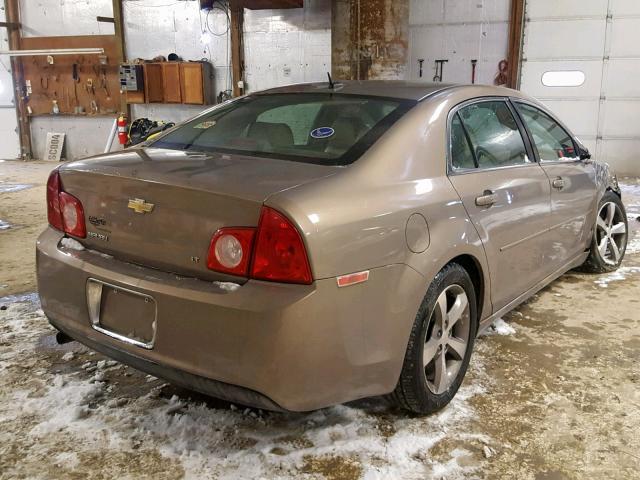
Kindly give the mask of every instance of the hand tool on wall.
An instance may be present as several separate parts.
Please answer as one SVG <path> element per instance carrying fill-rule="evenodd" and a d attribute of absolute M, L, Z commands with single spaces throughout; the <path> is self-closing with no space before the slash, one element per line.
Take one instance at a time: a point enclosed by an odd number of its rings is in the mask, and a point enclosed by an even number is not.
<path fill-rule="evenodd" d="M 422 78 L 423 76 L 423 64 L 425 60 L 426 59 L 418 59 L 419 71 L 419 78 Z"/>
<path fill-rule="evenodd" d="M 95 96 L 95 90 L 94 83 L 92 78 L 88 78 L 85 85 L 85 89 L 87 93 L 93 96 Z"/>
<path fill-rule="evenodd" d="M 74 63 L 72 67 L 72 76 L 74 83 L 74 95 L 76 107 L 77 108 L 79 104 L 77 88 L 77 86 L 80 81 L 80 79 L 78 69 L 78 64 Z"/>
<path fill-rule="evenodd" d="M 509 65 L 507 59 L 500 61 L 498 65 L 498 73 L 494 80 L 494 84 L 498 86 L 502 85 L 506 85 L 508 81 L 508 69 Z"/>
<path fill-rule="evenodd" d="M 448 62 L 448 60 L 446 59 L 437 59 L 439 60 L 435 60 L 436 68 L 436 73 L 433 79 L 434 82 L 442 82 L 443 78 L 444 64 Z"/>
<path fill-rule="evenodd" d="M 471 59 L 472 73 L 471 83 L 474 84 L 475 84 L 476 78 L 476 72 L 478 59 L 474 59 L 472 61 Z"/>

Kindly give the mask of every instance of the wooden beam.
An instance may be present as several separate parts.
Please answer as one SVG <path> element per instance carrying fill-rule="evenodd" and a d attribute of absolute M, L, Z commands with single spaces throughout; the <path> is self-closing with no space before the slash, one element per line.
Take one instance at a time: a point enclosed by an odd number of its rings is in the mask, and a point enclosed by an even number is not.
<path fill-rule="evenodd" d="M 28 99 L 26 95 L 26 87 L 24 79 L 23 64 L 21 58 L 11 57 L 11 67 L 18 124 L 18 129 L 21 151 L 21 158 L 24 160 L 29 160 L 33 158 L 32 149 L 32 142 L 30 124 L 30 119 L 27 110 L 27 105 Z M 20 25 L 20 17 L 19 0 L 5 0 L 6 19 L 8 24 L 16 24 Z M 12 51 L 21 49 L 21 32 L 19 28 L 11 28 L 8 31 L 9 47 Z"/>
<path fill-rule="evenodd" d="M 303 0 L 238 0 L 238 3 L 244 8 L 255 10 L 270 9 L 284 9 L 303 8 Z"/>
<path fill-rule="evenodd" d="M 233 94 L 234 98 L 244 93 L 244 85 L 240 86 L 240 82 L 244 82 L 244 58 L 243 35 L 244 9 L 237 1 L 230 2 L 231 34 L 231 60 L 232 68 Z"/>
<path fill-rule="evenodd" d="M 511 0 L 511 6 L 509 40 L 508 68 L 507 77 L 508 77 L 507 86 L 514 89 L 519 88 L 519 83 L 520 65 L 522 57 L 522 49 L 525 14 L 525 0 Z"/>
<path fill-rule="evenodd" d="M 113 10 L 114 31 L 116 39 L 117 48 L 120 58 L 118 59 L 119 63 L 124 63 L 126 60 L 126 48 L 123 24 L 124 24 L 122 4 L 122 0 L 112 0 Z M 131 109 L 129 104 L 127 103 L 125 94 L 121 94 L 120 109 L 121 113 L 125 113 L 130 120 L 131 118 Z"/>

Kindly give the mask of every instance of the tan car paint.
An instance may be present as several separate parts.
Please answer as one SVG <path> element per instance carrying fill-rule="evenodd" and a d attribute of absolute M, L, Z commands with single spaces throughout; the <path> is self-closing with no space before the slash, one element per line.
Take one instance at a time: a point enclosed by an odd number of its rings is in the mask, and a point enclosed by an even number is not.
<path fill-rule="evenodd" d="M 355 163 L 347 167 L 319 167 L 265 159 L 278 173 L 258 172 L 251 182 L 242 177 L 242 168 L 237 168 L 224 185 L 197 174 L 199 166 L 220 164 L 215 159 L 158 164 L 155 158 L 166 154 L 145 149 L 149 163 L 133 161 L 131 150 L 62 168 L 63 183 L 84 199 L 92 198 L 83 186 L 82 175 L 110 170 L 117 176 L 119 161 L 127 173 L 110 187 L 110 176 L 91 186 L 116 201 L 120 196 L 122 205 L 103 215 L 130 216 L 130 223 L 151 221 L 146 227 L 137 226 L 140 244 L 133 257 L 148 262 L 146 248 L 162 263 L 142 267 L 128 262 L 125 244 L 110 259 L 91 251 L 73 251 L 58 246 L 63 235 L 49 227 L 40 237 L 37 248 L 39 290 L 44 311 L 55 326 L 78 340 L 124 352 L 124 361 L 133 358 L 259 392 L 282 408 L 300 411 L 392 391 L 397 383 L 414 317 L 430 283 L 440 269 L 455 258 L 479 270 L 478 293 L 483 326 L 585 258 L 588 235 L 576 237 L 578 255 L 560 257 L 548 272 L 541 272 L 537 260 L 543 255 L 545 234 L 531 237 L 533 231 L 549 229 L 551 213 L 535 195 L 549 196 L 549 181 L 538 165 L 510 168 L 488 175 L 484 173 L 448 177 L 447 117 L 455 106 L 472 98 L 489 96 L 524 97 L 521 93 L 494 87 L 432 87 L 390 82 L 352 83 L 344 87 L 351 92 L 430 97 L 411 110 Z M 197 234 L 201 245 L 219 226 L 255 225 L 261 201 L 284 213 L 298 225 L 306 244 L 315 281 L 309 286 L 280 284 L 250 280 L 234 291 L 220 288 L 202 270 L 183 268 L 192 278 L 174 275 L 177 260 L 168 258 L 189 253 L 170 241 L 170 229 L 179 226 Z M 90 326 L 85 285 L 91 277 L 154 297 L 157 304 L 157 334 L 151 351 L 131 345 L 97 332 Z M 467 200 L 481 193 L 487 183 L 501 193 L 502 209 L 491 216 L 468 207 Z M 125 211 L 129 197 L 147 198 L 143 186 L 156 172 L 151 192 L 158 193 L 155 210 L 148 218 Z M 210 200 L 214 203 L 224 198 L 229 202 L 199 231 L 184 218 Z M 369 281 L 338 289 L 336 276 L 370 269 Z M 297 85 L 276 91 L 318 91 L 318 85 Z M 408 223 L 410 216 L 418 214 L 426 219 L 426 227 Z M 601 171 L 597 194 L 602 195 L 607 170 Z M 99 203 L 98 197 L 88 201 L 87 216 Z M 83 242 L 93 249 L 109 251 L 103 244 Z M 178 206 L 164 217 L 160 212 L 173 202 Z M 190 192 L 181 205 L 179 186 Z M 530 248 L 532 254 L 520 262 L 518 256 Z M 516 194 L 517 204 L 502 201 Z M 407 241 L 428 248 L 410 249 Z M 505 252 L 500 247 L 522 244 Z M 513 275 L 522 280 L 514 286 Z M 190 242 L 186 232 L 180 239 Z M 472 176 L 487 177 L 475 182 Z"/>

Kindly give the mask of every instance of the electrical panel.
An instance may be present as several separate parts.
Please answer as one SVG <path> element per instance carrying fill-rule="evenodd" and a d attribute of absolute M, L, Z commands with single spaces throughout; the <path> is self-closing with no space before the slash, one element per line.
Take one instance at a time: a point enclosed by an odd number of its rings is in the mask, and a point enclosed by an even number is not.
<path fill-rule="evenodd" d="M 124 92 L 140 92 L 144 90 L 143 71 L 142 65 L 121 64 L 119 72 L 120 80 L 120 89 Z"/>

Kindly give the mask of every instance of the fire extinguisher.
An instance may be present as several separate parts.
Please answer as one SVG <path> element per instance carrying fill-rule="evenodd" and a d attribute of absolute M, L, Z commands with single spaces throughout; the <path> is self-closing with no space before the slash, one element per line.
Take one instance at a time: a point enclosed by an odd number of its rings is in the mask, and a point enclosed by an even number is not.
<path fill-rule="evenodd" d="M 127 118 L 125 115 L 121 115 L 117 121 L 118 133 L 119 143 L 124 146 L 128 144 L 129 138 L 127 127 Z"/>

